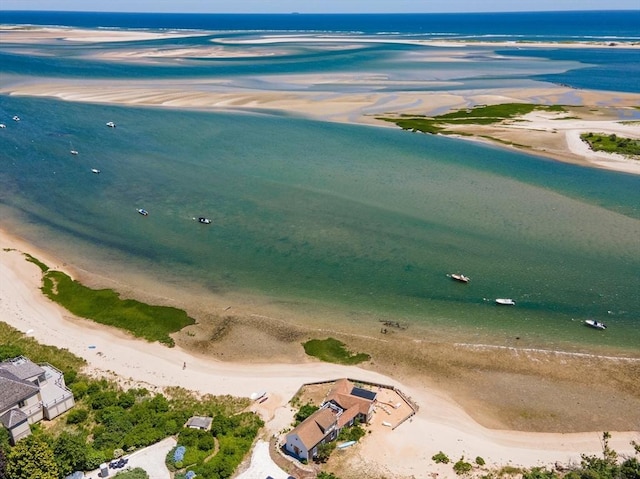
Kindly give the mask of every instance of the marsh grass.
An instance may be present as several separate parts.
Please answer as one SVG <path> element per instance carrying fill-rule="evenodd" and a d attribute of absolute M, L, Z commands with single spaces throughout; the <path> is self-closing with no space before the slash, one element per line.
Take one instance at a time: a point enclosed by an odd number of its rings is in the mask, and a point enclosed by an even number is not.
<path fill-rule="evenodd" d="M 306 354 L 317 358 L 323 361 L 328 362 L 347 365 L 353 365 L 370 360 L 370 355 L 363 353 L 354 354 L 347 350 L 343 343 L 333 338 L 328 338 L 323 340 L 316 339 L 305 342 L 303 345 Z"/>
<path fill-rule="evenodd" d="M 103 324 L 117 327 L 130 332 L 135 336 L 151 341 L 157 341 L 174 347 L 174 341 L 169 335 L 187 326 L 195 323 L 195 319 L 189 317 L 185 311 L 173 307 L 149 305 L 132 299 L 120 299 L 119 294 L 111 289 L 104 289 L 96 290 L 89 288 L 74 280 L 64 273 L 59 271 L 44 270 L 42 291 L 48 297 L 68 310 L 75 315 Z"/>
<path fill-rule="evenodd" d="M 479 125 L 489 125 L 522 116 L 537 110 L 552 112 L 562 112 L 566 111 L 562 105 L 541 105 L 521 103 L 507 103 L 495 105 L 480 105 L 473 108 L 463 109 L 432 117 L 428 117 L 420 115 L 412 116 L 402 115 L 398 117 L 380 117 L 376 119 L 394 123 L 403 129 L 433 134 L 451 134 L 456 132 L 447 130 L 447 126 L 452 126 L 472 124 Z"/>

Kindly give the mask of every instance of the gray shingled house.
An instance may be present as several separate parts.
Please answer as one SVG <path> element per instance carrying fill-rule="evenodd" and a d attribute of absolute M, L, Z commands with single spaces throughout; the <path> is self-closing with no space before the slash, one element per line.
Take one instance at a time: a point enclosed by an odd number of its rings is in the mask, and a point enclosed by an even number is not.
<path fill-rule="evenodd" d="M 30 425 L 45 419 L 51 420 L 71 408 L 75 404 L 72 392 L 65 386 L 63 373 L 47 363 L 38 365 L 23 356 L 0 362 L 0 421 L 9 431 L 13 443 L 30 434 Z"/>

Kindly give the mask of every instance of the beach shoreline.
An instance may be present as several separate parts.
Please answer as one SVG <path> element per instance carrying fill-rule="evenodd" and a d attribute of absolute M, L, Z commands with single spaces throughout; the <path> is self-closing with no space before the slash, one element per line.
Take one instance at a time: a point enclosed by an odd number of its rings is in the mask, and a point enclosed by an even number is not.
<path fill-rule="evenodd" d="M 124 332 L 75 317 L 50 301 L 39 290 L 41 272 L 35 264 L 26 261 L 23 253 L 29 253 L 52 267 L 74 275 L 73 267 L 0 229 L 0 311 L 3 321 L 44 343 L 67 349 L 86 360 L 89 374 L 98 377 L 110 377 L 125 386 L 141 385 L 155 391 L 170 386 L 179 386 L 202 393 L 248 396 L 257 390 L 270 389 L 269 408 L 258 412 L 266 416 L 267 431 L 279 432 L 282 419 L 274 419 L 288 410 L 287 402 L 304 383 L 348 377 L 396 386 L 418 403 L 420 410 L 413 420 L 401 426 L 401 436 L 385 433 L 364 442 L 353 462 L 352 467 L 365 467 L 360 461 L 370 456 L 379 458 L 373 463 L 381 469 L 407 475 L 423 468 L 446 475 L 446 470 L 430 462 L 431 451 L 443 450 L 450 455 L 482 456 L 495 465 L 509 464 L 527 467 L 577 461 L 581 453 L 599 454 L 601 432 L 549 432 L 543 433 L 508 430 L 482 403 L 489 401 L 485 389 L 469 381 L 467 390 L 458 382 L 437 374 L 438 364 L 433 362 L 427 366 L 437 371 L 425 378 L 422 371 L 412 374 L 402 367 L 375 361 L 362 367 L 348 367 L 318 362 L 299 353 L 292 361 L 257 363 L 239 359 L 222 361 L 209 355 L 195 353 L 182 340 L 183 332 L 175 334 L 177 347 L 170 349 L 157 343 L 149 343 L 133 338 Z M 630 413 L 625 419 L 628 425 L 638 425 L 626 431 L 613 432 L 612 446 L 620 453 L 632 453 L 630 441 L 640 439 L 640 418 L 632 414 L 634 400 L 640 405 L 640 395 L 600 386 L 583 385 L 591 393 L 589 403 L 593 411 L 575 415 L 575 419 L 584 424 L 585 417 L 611 404 L 612 393 L 622 396 Z M 605 365 L 609 362 L 612 370 L 629 368 L 630 379 L 640 363 L 640 358 L 584 358 L 561 355 L 555 357 L 522 350 L 508 354 L 509 362 L 530 355 L 532 365 L 546 357 L 548 371 L 569 363 L 571 368 L 594 364 Z M 455 355 L 463 365 L 467 356 L 480 354 L 497 367 L 483 372 L 483 382 L 492 378 L 490 388 L 500 388 L 500 381 L 508 381 L 511 388 L 521 380 L 514 371 L 502 373 L 500 355 L 494 348 L 480 348 L 476 345 L 455 345 Z M 536 399 L 567 398 L 567 392 L 581 396 L 581 387 L 570 378 L 564 388 L 561 380 L 547 382 L 530 370 L 527 374 L 533 382 L 531 391 L 521 391 L 528 395 L 539 387 Z M 421 454 L 404 457 L 398 451 L 424 441 Z M 444 361 L 452 360 L 443 351 L 452 345 L 434 346 Z M 480 372 L 476 370 L 462 379 L 462 384 Z M 617 405 L 611 413 L 611 419 L 621 411 Z M 394 348 L 404 348 L 408 343 L 400 341 Z M 567 410 L 576 408 L 576 404 L 568 404 Z M 508 408 L 500 412 L 508 416 Z M 554 418 L 562 425 L 563 418 Z M 433 433 L 425 437 L 425 430 Z"/>
<path fill-rule="evenodd" d="M 534 466 L 580 461 L 580 454 L 601 454 L 601 431 L 612 431 L 612 447 L 620 453 L 633 454 L 630 440 L 640 441 L 640 356 L 601 350 L 591 353 L 530 348 L 519 338 L 513 338 L 513 346 L 456 341 L 435 331 L 430 341 L 400 331 L 378 336 L 349 324 L 337 329 L 321 308 L 302 319 L 285 304 L 273 304 L 266 298 L 235 293 L 219 296 L 199 285 L 185 292 L 151 277 L 137 283 L 134 271 L 115 276 L 106 271 L 83 269 L 73 258 L 46 247 L 47 238 L 22 239 L 4 224 L 0 230 L 0 319 L 46 344 L 65 348 L 88 361 L 87 373 L 112 378 L 125 386 L 142 385 L 153 391 L 175 385 L 202 393 L 246 396 L 269 385 L 269 405 L 258 409 L 267 422 L 267 432 L 278 433 L 284 425 L 279 415 L 290 415 L 287 402 L 303 383 L 347 376 L 397 386 L 419 403 L 421 412 L 398 430 L 368 438 L 350 460 L 351 466 L 363 469 L 369 465 L 396 475 L 424 477 L 424 471 L 448 478 L 452 470 L 433 464 L 430 456 L 442 449 L 451 457 L 484 457 L 490 465 Z M 534 113 L 497 126 L 472 126 L 458 131 L 460 139 L 483 142 L 560 161 L 640 175 L 640 161 L 589 151 L 578 135 L 587 130 L 640 138 L 637 126 L 623 123 L 612 111 L 638 108 L 638 94 L 579 90 L 560 85 L 470 91 L 340 92 L 269 91 L 236 89 L 219 80 L 111 80 L 27 79 L 6 75 L 0 94 L 113 105 L 293 115 L 322 121 L 398 128 L 377 118 L 397 114 L 427 115 L 474 105 L 516 102 L 559 104 L 569 95 L 579 103 L 579 112 L 563 116 Z M 132 338 L 125 332 L 77 318 L 48 300 L 39 290 L 41 275 L 37 266 L 25 260 L 24 252 L 92 287 L 112 288 L 127 297 L 184 308 L 198 322 L 173 335 L 177 345 L 174 349 Z M 13 41 L 116 42 L 194 36 L 193 32 L 171 32 L 158 36 L 154 32 L 100 31 L 73 29 L 49 29 L 15 30 Z M 344 367 L 317 361 L 305 355 L 301 342 L 329 335 L 344 341 L 351 350 L 371 353 L 372 360 L 357 367 Z M 110 60 L 148 61 L 153 58 L 190 57 L 203 51 L 183 49 L 165 53 L 138 51 L 99 57 Z M 333 79 L 317 75 L 281 78 L 299 85 L 330 83 Z M 501 46 L 495 43 L 424 42 L 434 47 Z M 370 80 L 347 75 L 338 79 L 343 85 L 354 86 Z M 610 46 L 610 48 L 640 48 L 639 44 Z M 576 44 L 538 44 L 574 48 Z M 603 43 L 577 47 L 604 48 Z M 219 50 L 209 50 L 212 57 L 224 54 Z"/>

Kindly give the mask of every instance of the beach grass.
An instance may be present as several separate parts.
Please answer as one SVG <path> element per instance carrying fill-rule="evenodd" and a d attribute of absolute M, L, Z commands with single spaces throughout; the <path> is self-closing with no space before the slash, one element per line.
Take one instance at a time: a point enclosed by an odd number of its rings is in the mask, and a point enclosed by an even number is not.
<path fill-rule="evenodd" d="M 586 142 L 593 151 L 603 151 L 609 153 L 615 153 L 627 156 L 640 156 L 640 140 L 632 139 L 618 136 L 614 134 L 605 134 L 589 132 L 580 135 L 581 139 Z"/>
<path fill-rule="evenodd" d="M 329 338 L 322 340 L 316 339 L 308 341 L 302 344 L 307 355 L 315 357 L 326 362 L 348 365 L 353 365 L 370 360 L 370 356 L 365 353 L 353 353 L 346 349 L 345 344 L 333 338 Z"/>
<path fill-rule="evenodd" d="M 195 320 L 187 315 L 185 311 L 173 307 L 150 305 L 131 299 L 121 299 L 116 291 L 109 289 L 96 290 L 87 287 L 60 271 L 49 270 L 44 273 L 42 290 L 45 295 L 68 310 L 75 315 L 107 325 L 116 327 L 128 331 L 137 337 L 143 338 L 151 342 L 158 341 L 172 347 L 175 341 L 169 335 L 189 325 L 194 324 Z"/>
<path fill-rule="evenodd" d="M 506 103 L 494 105 L 479 105 L 472 108 L 467 108 L 454 111 L 441 115 L 430 117 L 419 115 L 412 116 L 405 114 L 392 117 L 378 117 L 377 119 L 394 123 L 403 129 L 433 134 L 459 134 L 459 132 L 449 131 L 446 126 L 475 124 L 480 125 L 488 125 L 519 117 L 538 110 L 550 112 L 563 112 L 567 110 L 561 105 L 543 105 L 523 103 Z"/>
<path fill-rule="evenodd" d="M 38 343 L 34 338 L 30 337 L 6 323 L 0 321 L 0 360 L 3 360 L 19 356 L 25 356 L 37 363 L 45 362 L 56 365 L 57 368 L 65 372 L 74 371 L 78 371 L 86 364 L 85 360 L 64 349 L 59 348 Z"/>

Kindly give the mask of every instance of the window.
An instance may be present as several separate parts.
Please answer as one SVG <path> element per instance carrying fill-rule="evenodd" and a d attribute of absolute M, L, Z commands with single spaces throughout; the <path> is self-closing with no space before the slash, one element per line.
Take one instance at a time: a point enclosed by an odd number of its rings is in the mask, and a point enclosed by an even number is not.
<path fill-rule="evenodd" d="M 26 403 L 24 400 L 21 400 L 20 402 L 19 400 L 18 407 L 21 408 L 25 407 Z"/>

